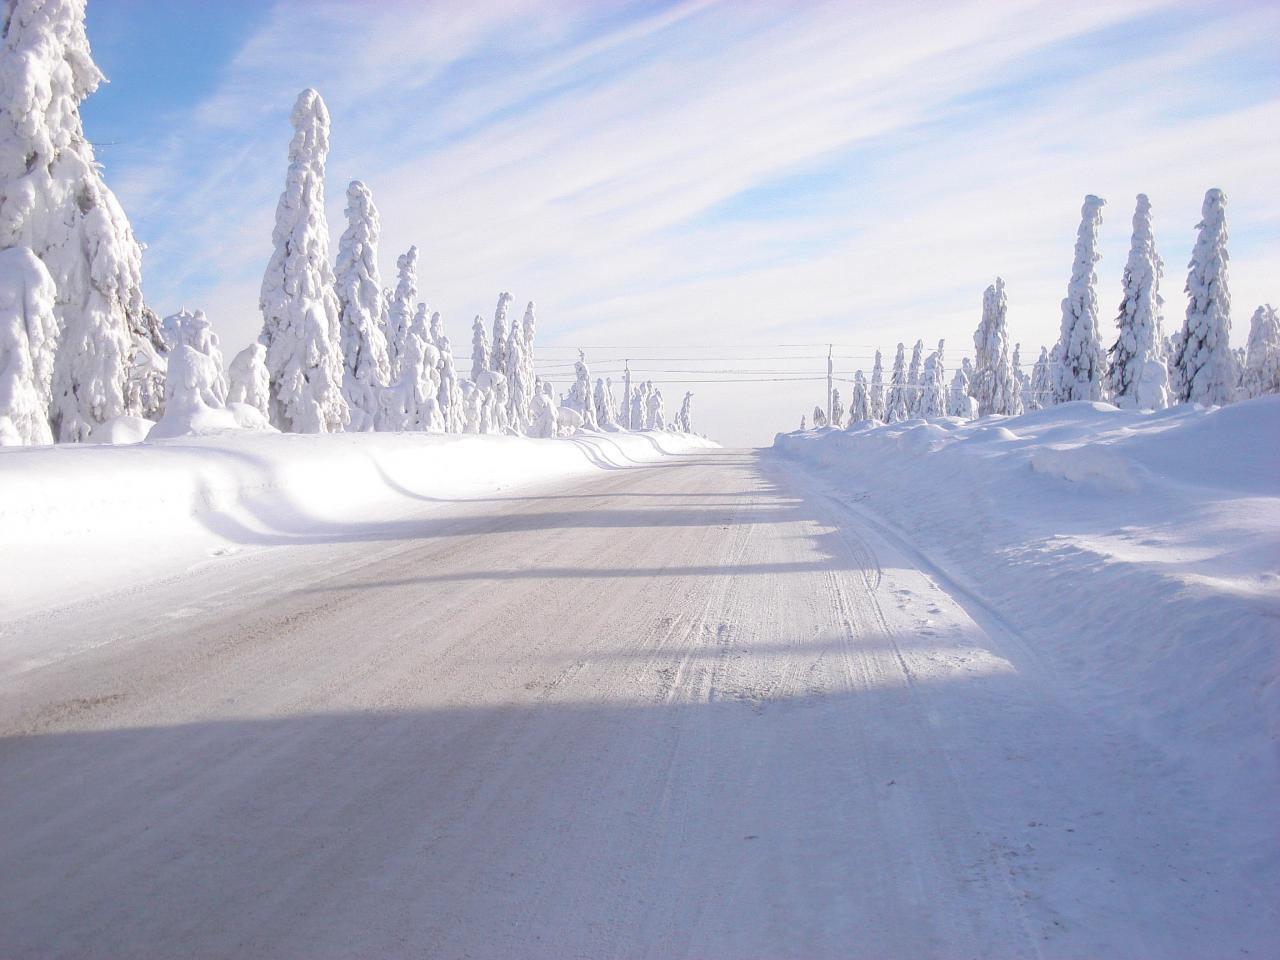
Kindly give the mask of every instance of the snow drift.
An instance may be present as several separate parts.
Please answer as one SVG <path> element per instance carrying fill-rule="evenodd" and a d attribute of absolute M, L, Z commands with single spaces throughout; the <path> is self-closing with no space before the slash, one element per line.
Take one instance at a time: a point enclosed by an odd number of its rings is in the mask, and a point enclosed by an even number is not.
<path fill-rule="evenodd" d="M 579 436 L 541 440 L 504 436 L 350 433 L 324 436 L 236 431 L 119 446 L 72 445 L 0 448 L 0 553 L 5 559 L 6 576 L 0 579 L 0 621 L 123 587 L 144 589 L 147 582 L 184 573 L 201 560 L 243 549 L 304 542 L 317 531 L 359 534 L 362 525 L 412 519 L 437 500 L 481 497 L 500 490 L 647 462 L 716 444 L 693 435 L 663 432 Z M 254 410 L 232 403 L 244 415 Z"/>
<path fill-rule="evenodd" d="M 849 508 L 873 523 L 889 521 L 923 549 L 938 571 L 988 606 L 1024 642 L 1032 661 L 1072 684 L 1105 718 L 1136 731 L 1214 790 L 1246 796 L 1262 811 L 1280 794 L 1276 746 L 1280 730 L 1280 397 L 1271 396 L 1211 409 L 1189 404 L 1147 414 L 1082 400 L 1010 418 L 990 417 L 970 423 L 948 418 L 779 435 L 774 445 L 782 454 L 825 469 Z M 1241 860 L 1274 881 L 1276 837 L 1239 835 Z"/>

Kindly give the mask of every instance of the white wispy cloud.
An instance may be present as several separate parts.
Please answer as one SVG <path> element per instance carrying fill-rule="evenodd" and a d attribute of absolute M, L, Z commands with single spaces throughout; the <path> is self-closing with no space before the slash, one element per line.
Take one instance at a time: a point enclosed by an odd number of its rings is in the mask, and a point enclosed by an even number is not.
<path fill-rule="evenodd" d="M 269 252 L 271 217 L 283 177 L 291 100 L 304 85 L 319 88 L 333 113 L 329 217 L 334 237 L 342 229 L 342 187 L 354 176 L 369 183 L 384 217 L 383 271 L 410 242 L 421 249 L 424 296 L 444 314 L 459 343 L 472 314 L 489 312 L 499 288 L 539 300 L 546 338 L 568 344 L 836 342 L 867 345 L 946 336 L 957 354 L 969 344 L 983 288 L 999 272 L 1008 283 L 1015 336 L 1029 346 L 1053 339 L 1082 195 L 1089 191 L 1109 198 L 1101 277 L 1104 307 L 1117 298 L 1134 193 L 1151 194 L 1168 271 L 1168 318 L 1180 316 L 1181 273 L 1205 187 L 1222 186 L 1231 198 L 1237 325 L 1242 328 L 1255 301 L 1279 298 L 1279 68 L 1264 44 L 1280 28 L 1280 16 L 1262 6 L 1211 9 L 1143 1 L 1069 5 L 1026 1 L 955 4 L 755 4 L 692 2 L 639 12 L 581 4 L 511 3 L 446 4 L 280 3 L 226 69 L 217 91 L 175 127 L 146 165 L 108 171 L 149 244 L 146 283 L 159 306 L 204 305 L 234 348 L 255 335 L 257 286 Z M 764 440 L 821 396 L 796 388 L 700 388 L 705 425 L 730 440 Z M 786 422 L 771 411 L 785 395 Z"/>

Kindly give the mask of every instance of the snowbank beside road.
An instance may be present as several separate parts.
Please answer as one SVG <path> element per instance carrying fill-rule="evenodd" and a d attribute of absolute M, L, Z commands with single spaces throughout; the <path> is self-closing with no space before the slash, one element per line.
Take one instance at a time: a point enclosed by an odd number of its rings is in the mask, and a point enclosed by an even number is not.
<path fill-rule="evenodd" d="M 482 497 L 495 491 L 648 462 L 715 444 L 693 435 L 663 432 L 592 434 L 545 440 L 495 436 L 361 433 L 320 436 L 245 432 L 118 446 L 68 445 L 0 449 L 0 548 L 6 574 L 0 579 L 0 620 L 179 572 L 197 561 L 244 548 L 304 542 L 317 532 L 357 532 L 363 524 L 394 522 L 437 501 Z"/>
<path fill-rule="evenodd" d="M 1013 418 L 990 417 L 973 423 L 943 419 L 779 435 L 774 446 L 785 455 L 824 469 L 848 508 L 896 526 L 947 576 L 980 598 L 1021 637 L 1036 665 L 1055 672 L 1112 721 L 1137 730 L 1221 791 L 1254 790 L 1260 804 L 1278 795 L 1277 742 L 1280 737 L 1280 396 L 1215 408 L 1181 406 L 1156 413 L 1120 411 L 1106 404 L 1072 403 Z M 1258 856 L 1275 855 L 1275 837 L 1255 851 Z"/>

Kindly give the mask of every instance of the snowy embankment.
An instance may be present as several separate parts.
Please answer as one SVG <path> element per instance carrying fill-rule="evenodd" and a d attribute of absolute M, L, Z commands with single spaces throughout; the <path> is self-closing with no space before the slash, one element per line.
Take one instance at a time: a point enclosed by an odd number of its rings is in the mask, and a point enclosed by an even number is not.
<path fill-rule="evenodd" d="M 1112 722 L 1134 729 L 1215 789 L 1256 791 L 1259 803 L 1275 802 L 1280 714 L 1280 396 L 1215 408 L 1180 406 L 1157 413 L 1120 412 L 1107 404 L 1076 402 L 1012 418 L 991 417 L 974 422 L 944 419 L 779 435 L 774 446 L 786 456 L 823 468 L 843 501 L 870 520 L 887 520 L 923 552 L 941 576 L 951 579 L 1022 639 L 1035 666 L 1051 671 Z M 1274 836 L 1258 855 L 1274 855 Z"/>
<path fill-rule="evenodd" d="M 201 560 L 249 548 L 304 542 L 318 532 L 360 535 L 362 525 L 383 524 L 423 512 L 435 501 L 479 498 L 504 490 L 649 462 L 716 444 L 694 435 L 669 432 L 586 433 L 559 439 L 408 433 L 359 433 L 322 436 L 228 431 L 219 435 L 115 446 L 68 445 L 0 449 L 0 554 L 6 559 L 0 585 L 0 619 L 8 619 L 122 587 L 136 588 L 155 579 L 184 573 Z"/>

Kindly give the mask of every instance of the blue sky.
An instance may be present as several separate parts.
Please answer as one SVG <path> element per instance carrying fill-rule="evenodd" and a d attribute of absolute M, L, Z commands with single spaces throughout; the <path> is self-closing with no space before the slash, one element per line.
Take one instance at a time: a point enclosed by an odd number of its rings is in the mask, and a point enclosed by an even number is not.
<path fill-rule="evenodd" d="M 1181 319 L 1183 277 L 1205 188 L 1228 191 L 1237 343 L 1256 303 L 1280 297 L 1280 13 L 1263 4 L 974 2 L 949 4 L 693 2 L 635 4 L 495 2 L 469 4 L 90 0 L 88 28 L 96 59 L 113 82 L 83 104 L 86 129 L 141 239 L 147 243 L 144 289 L 156 309 L 206 308 L 230 354 L 257 334 L 257 288 L 270 251 L 271 220 L 284 176 L 292 100 L 305 85 L 320 89 L 333 115 L 328 218 L 336 242 L 347 180 L 364 179 L 382 211 L 384 283 L 392 284 L 395 255 L 413 242 L 420 246 L 423 298 L 442 311 L 455 343 L 466 345 L 472 315 L 490 316 L 499 290 L 537 301 L 545 345 L 598 347 L 601 371 L 613 370 L 614 346 L 635 357 L 643 344 L 734 353 L 721 345 L 839 343 L 846 375 L 876 346 L 946 337 L 953 361 L 970 348 L 984 287 L 1000 274 L 1008 284 L 1011 325 L 1027 359 L 1054 338 L 1083 194 L 1107 197 L 1099 278 L 1104 318 L 1117 303 L 1135 193 L 1150 194 L 1166 270 L 1166 323 Z M 821 399 L 821 384 L 698 386 L 704 426 L 731 442 L 763 442 Z"/>

